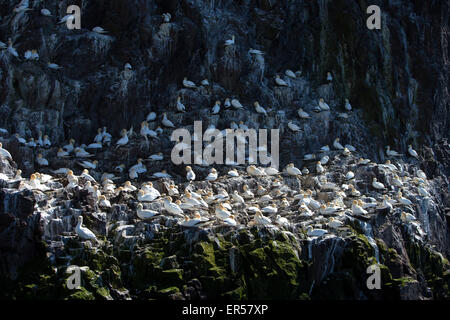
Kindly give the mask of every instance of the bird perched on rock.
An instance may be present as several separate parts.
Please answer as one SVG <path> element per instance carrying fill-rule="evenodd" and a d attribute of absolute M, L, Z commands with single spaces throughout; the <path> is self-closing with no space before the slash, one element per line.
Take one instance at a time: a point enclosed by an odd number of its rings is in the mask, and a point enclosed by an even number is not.
<path fill-rule="evenodd" d="M 418 154 L 412 147 L 412 145 L 408 145 L 408 153 L 413 157 L 417 159 L 419 158 Z"/>
<path fill-rule="evenodd" d="M 187 111 L 184 109 L 186 109 L 184 104 L 182 103 L 181 102 L 181 98 L 179 95 L 177 98 L 177 109 L 179 112 L 183 112 Z"/>
<path fill-rule="evenodd" d="M 78 218 L 78 223 L 75 229 L 76 232 L 79 237 L 84 240 L 97 240 L 97 239 L 94 233 L 90 230 L 82 225 L 83 223 L 83 217 L 80 215 Z"/>
<path fill-rule="evenodd" d="M 279 86 L 286 86 L 287 88 L 288 84 L 278 75 L 276 75 L 275 79 L 275 83 Z"/>
<path fill-rule="evenodd" d="M 183 80 L 183 82 L 182 82 L 184 87 L 194 89 L 192 88 L 196 88 L 196 87 L 195 83 L 187 79 L 187 78 L 186 76 Z"/>
<path fill-rule="evenodd" d="M 266 117 L 267 115 L 267 113 L 265 109 L 260 105 L 258 101 L 257 101 L 255 102 L 254 103 L 255 109 L 257 113 L 264 114 Z"/>

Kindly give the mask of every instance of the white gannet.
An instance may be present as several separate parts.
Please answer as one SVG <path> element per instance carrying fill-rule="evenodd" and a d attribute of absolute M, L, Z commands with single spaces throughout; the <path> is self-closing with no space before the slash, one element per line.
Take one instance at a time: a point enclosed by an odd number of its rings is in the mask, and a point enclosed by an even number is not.
<path fill-rule="evenodd" d="M 290 206 L 290 204 L 288 200 L 286 199 L 288 198 L 282 198 L 280 205 L 282 208 L 286 208 Z"/>
<path fill-rule="evenodd" d="M 78 218 L 78 223 L 75 229 L 76 232 L 78 236 L 84 240 L 96 240 L 96 236 L 95 235 L 92 231 L 87 228 L 82 226 L 83 222 L 83 216 L 80 215 Z"/>
<path fill-rule="evenodd" d="M 49 164 L 48 160 L 44 158 L 42 154 L 38 154 L 37 157 L 36 162 L 41 166 L 48 166 Z"/>
<path fill-rule="evenodd" d="M 265 171 L 262 169 L 258 168 L 254 165 L 248 165 L 246 169 L 247 173 L 252 176 L 262 176 L 266 175 Z"/>
<path fill-rule="evenodd" d="M 266 174 L 271 176 L 274 175 L 278 175 L 279 173 L 279 172 L 276 168 L 270 167 L 266 167 L 268 168 L 264 168 L 264 170 Z"/>
<path fill-rule="evenodd" d="M 81 162 L 77 162 L 77 164 L 78 164 L 84 168 L 89 169 L 96 169 L 98 164 L 98 162 L 99 161 L 95 160 L 92 162 L 85 160 Z"/>
<path fill-rule="evenodd" d="M 338 229 L 338 228 L 343 226 L 344 224 L 343 222 L 339 220 L 332 217 L 330 217 L 328 224 L 329 227 L 334 229 Z"/>
<path fill-rule="evenodd" d="M 196 177 L 196 176 L 191 167 L 190 166 L 186 166 L 186 179 L 189 181 L 194 181 Z"/>
<path fill-rule="evenodd" d="M 345 146 L 342 152 L 343 155 L 346 156 L 350 156 L 351 154 L 350 150 L 347 148 Z"/>
<path fill-rule="evenodd" d="M 234 190 L 232 194 L 232 199 L 238 203 L 243 204 L 245 204 L 245 201 L 243 197 L 239 195 L 238 191 L 236 190 Z"/>
<path fill-rule="evenodd" d="M 271 195 L 267 194 L 262 196 L 258 199 L 258 202 L 263 202 L 272 201 L 273 199 L 273 197 Z"/>
<path fill-rule="evenodd" d="M 351 195 L 355 197 L 358 197 L 362 194 L 357 190 L 356 190 L 354 186 L 350 184 L 349 187 L 351 191 L 350 192 Z"/>
<path fill-rule="evenodd" d="M 158 138 L 158 134 L 156 131 L 149 129 L 147 121 L 142 121 L 141 124 L 140 134 L 147 140 L 147 136 L 150 136 L 151 138 L 160 139 Z"/>
<path fill-rule="evenodd" d="M 267 193 L 267 191 L 262 185 L 258 185 L 257 188 L 257 193 L 256 191 L 257 195 L 259 195 L 260 196 L 266 193 Z"/>
<path fill-rule="evenodd" d="M 49 139 L 48 135 L 44 135 L 43 140 L 43 146 L 46 147 L 50 147 L 51 145 L 50 139 Z"/>
<path fill-rule="evenodd" d="M 347 111 L 351 111 L 352 109 L 352 108 L 351 104 L 350 104 L 348 99 L 345 99 L 345 108 Z"/>
<path fill-rule="evenodd" d="M 162 170 L 161 172 L 157 172 L 152 175 L 153 177 L 160 178 L 172 178 L 171 175 L 166 172 L 166 170 Z"/>
<path fill-rule="evenodd" d="M 185 112 L 186 110 L 185 106 L 181 101 L 181 96 L 178 96 L 177 99 L 177 110 L 180 112 Z"/>
<path fill-rule="evenodd" d="M 288 68 L 285 72 L 285 75 L 289 77 L 294 79 L 297 78 L 294 72 L 289 69 Z"/>
<path fill-rule="evenodd" d="M 389 156 L 400 156 L 403 154 L 400 154 L 396 151 L 395 150 L 391 150 L 389 144 L 386 148 L 386 155 Z"/>
<path fill-rule="evenodd" d="M 172 215 L 175 215 L 173 216 L 184 218 L 185 216 L 182 209 L 180 208 L 178 204 L 172 202 L 172 198 L 169 196 L 167 196 L 164 200 L 164 209 Z"/>
<path fill-rule="evenodd" d="M 99 26 L 97 26 L 93 28 L 92 31 L 99 34 L 104 34 L 108 32 L 103 28 Z"/>
<path fill-rule="evenodd" d="M 232 35 L 232 38 L 225 41 L 225 46 L 230 46 L 235 44 L 235 35 Z"/>
<path fill-rule="evenodd" d="M 353 215 L 358 216 L 365 215 L 369 213 L 361 207 L 358 202 L 358 200 L 353 200 L 351 210 L 352 208 L 352 211 Z"/>
<path fill-rule="evenodd" d="M 393 207 L 389 200 L 390 200 L 389 197 L 385 195 L 382 202 L 378 208 L 379 209 L 388 209 L 389 212 L 391 212 L 393 208 Z"/>
<path fill-rule="evenodd" d="M 124 66 L 124 70 L 132 70 L 132 67 L 130 63 L 126 63 Z"/>
<path fill-rule="evenodd" d="M 129 141 L 128 134 L 126 129 L 122 129 L 121 132 L 121 137 L 116 143 L 116 148 L 122 146 L 126 145 Z"/>
<path fill-rule="evenodd" d="M 17 133 L 15 133 L 14 136 L 16 140 L 20 143 L 24 145 L 26 144 L 26 140 L 24 138 L 20 137 L 21 136 Z"/>
<path fill-rule="evenodd" d="M 296 168 L 293 163 L 289 163 L 286 167 L 286 171 L 289 175 L 296 176 L 301 176 L 302 174 L 300 170 L 301 169 Z"/>
<path fill-rule="evenodd" d="M 352 171 L 348 171 L 346 174 L 345 178 L 347 179 L 345 180 L 350 180 L 354 178 L 355 175 L 354 174 Z"/>
<path fill-rule="evenodd" d="M 141 189 L 141 190 L 138 191 L 137 200 L 141 202 L 150 202 L 154 201 L 157 197 L 155 194 L 148 192 L 145 191 Z"/>
<path fill-rule="evenodd" d="M 328 155 L 323 156 L 320 160 L 320 162 L 322 165 L 326 165 L 328 163 L 329 159 L 330 159 Z"/>
<path fill-rule="evenodd" d="M 400 190 L 397 194 L 397 199 L 401 204 L 406 205 L 412 206 L 414 204 L 408 199 L 403 197 L 402 193 Z"/>
<path fill-rule="evenodd" d="M 316 173 L 320 174 L 324 172 L 325 170 L 323 166 L 322 166 L 320 161 L 317 161 L 316 164 Z"/>
<path fill-rule="evenodd" d="M 332 76 L 330 72 L 327 72 L 327 81 L 331 82 L 333 80 Z"/>
<path fill-rule="evenodd" d="M 349 144 L 346 144 L 345 147 L 346 148 L 350 151 L 353 152 L 357 151 L 355 150 L 357 149 L 353 146 Z"/>
<path fill-rule="evenodd" d="M 125 181 L 124 185 L 123 186 L 122 185 L 123 191 L 128 192 L 133 192 L 137 190 L 137 188 L 136 187 L 132 185 L 131 181 Z"/>
<path fill-rule="evenodd" d="M 281 79 L 279 75 L 276 75 L 275 79 L 275 83 L 279 86 L 286 86 L 287 88 L 288 84 L 282 79 Z"/>
<path fill-rule="evenodd" d="M 69 15 L 65 15 L 63 18 L 62 17 L 58 23 L 61 24 L 67 22 L 68 20 L 72 20 L 72 22 L 75 18 L 75 15 L 73 14 L 67 14 Z"/>
<path fill-rule="evenodd" d="M 138 203 L 136 213 L 139 218 L 143 220 L 148 219 L 150 219 L 162 215 L 158 212 L 153 210 L 145 209 L 144 209 L 142 204 L 140 203 Z"/>
<path fill-rule="evenodd" d="M 431 197 L 431 196 L 427 190 L 425 188 L 423 184 L 418 187 L 419 195 L 423 197 L 429 197 L 427 198 Z"/>
<path fill-rule="evenodd" d="M 232 99 L 231 101 L 231 105 L 236 109 L 244 109 L 243 105 L 241 104 L 239 100 L 235 99 Z"/>
<path fill-rule="evenodd" d="M 232 177 L 238 177 L 239 175 L 238 171 L 236 169 L 232 169 L 228 171 L 227 174 Z"/>
<path fill-rule="evenodd" d="M 262 211 L 263 212 L 269 214 L 273 214 L 278 212 L 278 210 L 276 206 L 276 204 L 272 203 L 274 204 L 271 204 L 261 209 Z"/>
<path fill-rule="evenodd" d="M 195 83 L 187 79 L 187 77 L 184 78 L 182 83 L 184 87 L 189 88 L 196 88 L 196 87 Z"/>
<path fill-rule="evenodd" d="M 216 170 L 217 169 L 212 168 L 209 173 L 207 177 L 204 179 L 207 181 L 214 181 L 218 178 L 218 174 Z"/>
<path fill-rule="evenodd" d="M 311 117 L 310 115 L 301 108 L 299 108 L 297 112 L 299 117 L 302 119 L 310 119 Z"/>
<path fill-rule="evenodd" d="M 87 146 L 86 145 L 86 149 L 102 149 L 103 147 L 102 143 L 100 142 L 96 143 L 92 143 Z"/>
<path fill-rule="evenodd" d="M 214 115 L 219 113 L 220 112 L 220 108 L 221 102 L 217 100 L 214 105 L 211 111 L 212 115 L 213 113 Z"/>
<path fill-rule="evenodd" d="M 167 115 L 164 111 L 163 115 L 162 124 L 167 127 L 172 128 L 176 127 L 175 126 L 167 117 Z"/>
<path fill-rule="evenodd" d="M 299 206 L 298 210 L 300 213 L 299 217 L 311 217 L 315 214 L 307 207 L 307 205 L 303 203 Z"/>
<path fill-rule="evenodd" d="M 153 187 L 153 183 L 151 182 L 146 182 L 141 188 L 146 194 L 150 194 L 154 200 L 161 196 L 160 192 L 155 188 Z M 174 194 L 173 192 L 172 195 Z"/>
<path fill-rule="evenodd" d="M 111 134 L 107 132 L 107 127 L 103 127 L 103 141 L 104 143 L 108 143 L 111 142 L 112 136 Z"/>
<path fill-rule="evenodd" d="M 100 143 L 103 139 L 103 135 L 102 130 L 103 129 L 99 128 L 98 127 L 97 134 L 94 138 L 94 142 L 96 143 Z"/>
<path fill-rule="evenodd" d="M 75 153 L 75 157 L 80 158 L 88 157 L 92 157 L 93 155 L 84 150 L 83 148 L 79 147 L 77 149 L 76 147 L 74 151 Z"/>
<path fill-rule="evenodd" d="M 253 192 L 250 191 L 252 190 L 249 190 L 247 185 L 244 185 L 243 187 L 243 191 L 242 195 L 245 199 L 249 199 L 254 198 L 254 196 Z"/>
<path fill-rule="evenodd" d="M 163 160 L 163 155 L 160 151 L 158 154 L 154 154 L 149 156 L 148 159 L 148 160 L 155 161 L 159 161 Z"/>
<path fill-rule="evenodd" d="M 405 212 L 401 212 L 401 220 L 409 222 L 417 220 L 415 219 L 417 218 L 413 215 L 409 213 Z"/>
<path fill-rule="evenodd" d="M 37 146 L 38 144 L 41 148 L 43 146 L 42 133 L 40 130 L 38 134 L 38 139 L 36 140 Z"/>
<path fill-rule="evenodd" d="M 267 225 L 272 224 L 272 220 L 271 222 L 270 218 L 266 217 L 259 211 L 255 213 L 254 218 L 254 222 L 259 225 Z"/>
<path fill-rule="evenodd" d="M 80 177 L 83 178 L 88 181 L 92 182 L 96 182 L 96 181 L 89 173 L 88 169 L 84 169 L 81 174 Z"/>
<path fill-rule="evenodd" d="M 68 144 L 64 146 L 63 147 L 64 150 L 70 153 L 70 152 L 74 151 L 74 147 L 75 141 L 74 139 L 70 139 Z"/>
<path fill-rule="evenodd" d="M 201 82 L 201 85 L 204 86 L 209 86 L 210 84 L 208 80 L 207 79 L 203 79 Z"/>
<path fill-rule="evenodd" d="M 129 178 L 133 180 L 138 178 L 139 174 L 137 173 L 136 169 L 129 169 L 128 174 Z"/>
<path fill-rule="evenodd" d="M 223 224 L 230 226 L 236 226 L 237 224 L 236 219 L 235 221 L 235 217 L 233 214 L 231 215 L 227 218 L 222 220 Z"/>
<path fill-rule="evenodd" d="M 8 44 L 7 51 L 12 55 L 18 58 L 19 56 L 18 52 L 16 50 L 13 46 L 11 39 L 9 37 L 8 42 Z"/>
<path fill-rule="evenodd" d="M 313 229 L 313 227 L 309 225 L 306 229 L 308 237 L 320 237 L 328 233 L 328 231 L 324 229 L 319 228 Z"/>
<path fill-rule="evenodd" d="M 267 111 L 260 105 L 258 101 L 254 102 L 255 109 L 257 113 L 264 114 L 266 117 L 267 115 Z"/>
<path fill-rule="evenodd" d="M 110 202 L 104 195 L 100 195 L 98 199 L 98 205 L 101 207 L 106 208 L 110 208 L 111 206 Z"/>
<path fill-rule="evenodd" d="M 31 55 L 30 60 L 39 60 L 39 54 L 38 54 L 36 49 L 32 49 L 31 51 Z"/>
<path fill-rule="evenodd" d="M 54 70 L 58 70 L 62 68 L 62 67 L 55 63 L 48 62 L 47 65 L 47 67 Z"/>
<path fill-rule="evenodd" d="M 198 212 L 196 212 L 193 219 L 191 219 L 187 216 L 186 216 L 184 221 L 178 223 L 184 227 L 189 228 L 197 228 L 202 227 L 206 225 L 211 223 L 212 221 L 206 218 L 202 217 L 201 216 Z"/>
<path fill-rule="evenodd" d="M 297 132 L 301 130 L 301 128 L 297 125 L 295 124 L 291 121 L 289 121 L 288 124 L 289 130 L 290 128 L 293 132 Z"/>
<path fill-rule="evenodd" d="M 403 185 L 403 183 L 400 178 L 397 174 L 395 174 L 392 180 L 393 184 L 398 187 L 402 187 Z"/>
<path fill-rule="evenodd" d="M 165 23 L 169 23 L 171 19 L 171 14 L 169 13 L 164 13 L 162 14 L 163 20 Z"/>
<path fill-rule="evenodd" d="M 3 146 L 1 142 L 0 143 L 0 156 L 3 158 L 5 158 L 12 161 L 12 157 L 9 151 L 3 148 Z"/>
<path fill-rule="evenodd" d="M 157 116 L 158 115 L 154 112 L 149 112 L 149 113 L 146 118 L 146 121 L 151 122 L 155 120 L 156 120 Z"/>
<path fill-rule="evenodd" d="M 32 56 L 32 54 L 31 50 L 27 50 L 24 54 L 24 58 L 27 60 L 30 60 Z"/>
<path fill-rule="evenodd" d="M 248 131 L 249 129 L 249 128 L 246 124 L 245 125 L 243 121 L 240 121 L 239 124 L 239 129 L 244 131 Z"/>
<path fill-rule="evenodd" d="M 137 164 L 133 165 L 129 170 L 134 170 L 139 174 L 141 174 L 147 172 L 147 168 L 146 167 L 143 163 L 143 159 L 142 158 L 138 158 L 140 159 L 137 159 Z"/>
<path fill-rule="evenodd" d="M 321 111 L 329 111 L 330 109 L 329 105 L 326 103 L 325 103 L 323 98 L 320 98 L 319 101 L 319 107 Z"/>
<path fill-rule="evenodd" d="M 314 154 L 306 154 L 303 156 L 303 160 L 305 161 L 309 161 L 314 160 L 316 159 L 316 155 Z"/>
<path fill-rule="evenodd" d="M 259 55 L 263 55 L 264 54 L 261 50 L 250 48 L 248 52 L 251 54 Z"/>
<path fill-rule="evenodd" d="M 412 147 L 412 145 L 408 145 L 408 153 L 413 157 L 417 159 L 419 159 L 418 154 Z"/>
<path fill-rule="evenodd" d="M 215 209 L 215 214 L 219 219 L 224 220 L 230 217 L 231 215 L 231 213 L 226 209 L 222 203 L 219 203 L 217 207 Z"/>
<path fill-rule="evenodd" d="M 427 177 L 425 173 L 423 173 L 425 172 L 421 170 L 417 170 L 416 173 L 416 175 L 417 177 L 422 179 L 426 181 L 427 179 Z"/>
<path fill-rule="evenodd" d="M 372 186 L 376 189 L 380 190 L 385 189 L 385 186 L 381 183 L 377 181 L 377 178 L 373 178 L 372 182 Z"/>
<path fill-rule="evenodd" d="M 232 107 L 231 102 L 229 98 L 226 98 L 224 102 L 224 107 L 227 109 L 231 107 L 231 105 Z"/>
<path fill-rule="evenodd" d="M 340 139 L 341 138 L 336 138 L 333 143 L 333 147 L 338 150 L 344 150 L 344 148 L 340 142 L 339 143 Z"/>

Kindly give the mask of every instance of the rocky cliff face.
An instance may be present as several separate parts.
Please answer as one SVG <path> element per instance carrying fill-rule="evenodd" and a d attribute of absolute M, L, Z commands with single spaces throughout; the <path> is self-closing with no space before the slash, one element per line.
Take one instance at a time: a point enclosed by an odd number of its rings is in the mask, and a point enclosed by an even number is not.
<path fill-rule="evenodd" d="M 6 50 L 0 50 L 0 126 L 10 133 L 1 133 L 3 146 L 10 151 L 15 162 L 2 161 L 0 168 L 4 174 L 13 175 L 18 167 L 27 176 L 41 168 L 35 162 L 38 151 L 21 145 L 11 134 L 16 133 L 27 139 L 38 136 L 39 131 L 49 136 L 54 147 L 39 150 L 55 169 L 62 167 L 75 168 L 79 159 L 56 159 L 56 150 L 73 138 L 78 145 L 91 143 L 99 127 L 107 126 L 115 141 L 123 128 L 138 130 L 141 122 L 151 110 L 158 115 L 151 128 L 159 127 L 164 111 L 177 127 L 192 128 L 195 120 L 202 120 L 204 129 L 211 124 L 220 129 L 228 128 L 231 122 L 243 121 L 251 128 L 280 128 L 280 165 L 293 162 L 299 167 L 315 168 L 302 155 L 315 152 L 338 137 L 358 150 L 358 155 L 380 163 L 385 161 L 386 144 L 406 155 L 409 143 L 419 152 L 420 160 L 404 157 L 399 162 L 403 176 L 411 177 L 421 168 L 430 180 L 427 190 L 433 195 L 429 200 L 421 197 L 413 184 L 407 191 L 427 237 L 416 242 L 414 230 L 399 218 L 400 210 L 391 215 L 376 214 L 368 221 L 347 220 L 349 228 L 335 237 L 309 241 L 298 229 L 274 230 L 255 227 L 231 231 L 185 231 L 169 220 L 161 224 L 135 222 L 135 204 L 127 199 L 115 199 L 107 215 L 95 214 L 100 210 L 82 191 L 45 194 L 17 189 L 17 185 L 2 184 L 0 217 L 2 289 L 4 297 L 139 298 L 166 297 L 192 299 L 205 298 L 288 298 L 399 299 L 448 298 L 448 258 L 450 254 L 448 178 L 449 174 L 448 5 L 447 1 L 253 0 L 185 0 L 29 1 L 29 11 L 14 13 L 17 1 L 6 0 L 0 4 L 0 41 L 11 39 L 20 56 L 16 58 Z M 138 158 L 162 151 L 166 160 L 152 164 L 151 172 L 167 169 L 178 183 L 184 182 L 184 168 L 170 163 L 170 130 L 165 128 L 159 140 L 144 141 L 138 138 L 126 149 L 105 149 L 95 154 L 99 164 L 98 177 L 123 162 L 128 169 Z M 101 246 L 93 248 L 73 235 L 76 218 L 81 213 L 90 228 L 103 237 Z M 393 176 L 375 168 L 355 169 L 358 190 L 370 191 L 371 177 L 390 184 Z M 375 261 L 383 265 L 383 291 L 370 291 L 365 287 L 366 267 Z M 90 267 L 83 270 L 83 289 L 75 292 L 65 287 L 66 271 L 68 264 Z M 58 22 L 72 3 L 81 7 L 81 30 L 70 30 Z M 345 161 L 332 152 L 329 181 L 345 183 L 336 178 L 357 162 L 357 156 Z M 215 101 L 227 98 L 239 98 L 246 110 L 222 110 L 217 116 L 210 113 Z M 382 11 L 382 30 L 368 30 L 366 8 L 372 4 L 379 5 Z M 284 77 L 289 87 L 276 87 L 273 77 L 287 69 L 302 72 L 295 78 Z M 299 182 L 285 180 L 291 190 L 318 187 L 305 177 Z M 194 91 L 181 86 L 184 76 L 196 83 L 208 78 L 209 86 L 199 86 Z M 313 113 L 319 98 L 325 98 L 332 112 Z M 39 52 L 39 61 L 27 61 L 22 54 L 31 48 Z M 258 101 L 269 110 L 269 117 L 254 112 L 253 101 Z M 347 97 L 353 108 L 346 119 L 340 117 Z M 310 120 L 300 120 L 296 114 L 299 106 L 312 115 Z M 179 95 L 189 112 L 178 113 L 175 106 Z M 292 118 L 303 130 L 293 133 L 286 125 Z M 223 187 L 230 193 L 245 182 L 234 185 L 222 180 Z M 99 34 L 91 31 L 94 26 L 102 26 L 109 33 Z M 265 182 L 249 178 L 247 185 L 254 187 Z M 62 66 L 59 71 L 48 68 L 47 61 Z M 49 9 L 53 15 L 47 18 L 39 12 L 43 8 Z M 206 169 L 195 168 L 200 178 L 206 177 Z M 173 17 L 165 23 L 160 15 L 167 12 Z M 235 46 L 223 46 L 234 34 Z M 263 55 L 249 54 L 251 48 L 261 50 Z M 326 81 L 327 71 L 332 73 L 333 82 Z M 125 63 L 131 63 L 132 70 L 124 69 Z M 228 170 L 217 167 L 222 175 Z M 50 204 L 58 196 L 57 206 Z"/>

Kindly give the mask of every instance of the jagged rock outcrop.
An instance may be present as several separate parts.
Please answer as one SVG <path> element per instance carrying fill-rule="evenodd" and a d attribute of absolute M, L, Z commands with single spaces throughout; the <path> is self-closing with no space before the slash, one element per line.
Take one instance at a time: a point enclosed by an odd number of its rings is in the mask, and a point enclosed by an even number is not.
<path fill-rule="evenodd" d="M 409 193 L 426 236 L 422 242 L 415 240 L 416 230 L 401 220 L 398 212 L 371 216 L 369 223 L 356 219 L 347 222 L 352 227 L 334 237 L 307 241 L 300 226 L 289 231 L 255 227 L 242 230 L 186 231 L 169 219 L 154 223 L 136 222 L 134 203 L 130 199 L 117 197 L 106 215 L 83 190 L 55 193 L 20 191 L 2 180 L 0 195 L 1 297 L 29 298 L 142 299 L 152 298 L 195 299 L 211 298 L 350 299 L 448 299 L 449 274 L 448 270 L 450 205 L 448 177 L 450 173 L 448 67 L 448 3 L 444 1 L 372 1 L 382 9 L 382 30 L 366 29 L 366 1 L 332 0 L 257 1 L 253 0 L 191 0 L 29 1 L 32 11 L 13 13 L 17 1 L 10 0 L 0 3 L 0 42 L 11 38 L 20 58 L 0 49 L 0 126 L 11 133 L 0 135 L 4 147 L 12 153 L 15 164 L 1 159 L 0 172 L 12 176 L 19 167 L 25 176 L 42 169 L 35 163 L 38 151 L 50 161 L 52 169 L 63 167 L 80 169 L 77 158 L 57 159 L 56 150 L 73 138 L 79 144 L 92 142 L 98 128 L 107 126 L 115 144 L 121 129 L 133 127 L 136 133 L 149 111 L 157 112 L 157 121 L 149 123 L 152 130 L 160 126 L 163 111 L 177 126 L 192 129 L 195 120 L 202 120 L 204 130 L 211 124 L 220 129 L 228 128 L 231 122 L 243 121 L 251 128 L 280 128 L 280 165 L 293 162 L 314 172 L 314 166 L 302 158 L 338 138 L 357 148 L 359 155 L 383 163 L 386 144 L 406 155 L 409 143 L 419 152 L 420 160 L 404 157 L 401 161 L 402 173 L 411 178 L 420 167 L 431 181 L 428 187 L 432 200 L 419 196 L 413 184 Z M 92 174 L 97 178 L 122 163 L 128 168 L 140 158 L 162 151 L 165 161 L 152 163 L 151 172 L 167 169 L 178 183 L 184 182 L 185 169 L 170 162 L 170 131 L 166 127 L 159 140 L 145 141 L 135 135 L 127 149 L 104 149 L 95 153 L 100 169 Z M 377 168 L 355 170 L 358 189 L 370 195 L 372 176 L 389 185 L 392 175 Z M 82 7 L 82 30 L 71 30 L 57 23 L 71 3 Z M 103 242 L 99 247 L 80 241 L 73 232 L 79 214 Z M 382 266 L 382 292 L 365 288 L 366 267 L 377 258 Z M 28 140 L 41 132 L 48 135 L 54 146 L 37 150 L 23 146 L 11 134 L 17 133 Z M 83 267 L 83 288 L 75 292 L 66 288 L 67 269 L 71 264 Z M 222 110 L 218 116 L 209 112 L 215 101 L 238 97 L 246 110 Z M 352 158 L 337 160 L 330 168 L 330 180 L 342 183 L 341 175 L 354 165 Z M 290 87 L 275 86 L 274 77 L 288 69 L 302 72 L 296 79 L 284 77 Z M 331 112 L 314 113 L 320 96 L 331 106 Z M 39 53 L 39 61 L 25 61 L 22 53 L 35 48 Z M 267 117 L 254 112 L 253 101 L 258 101 L 270 111 Z M 228 192 L 242 187 L 242 182 L 219 181 Z M 340 118 L 347 97 L 354 107 L 346 119 Z M 176 98 L 180 95 L 188 113 L 176 113 Z M 195 90 L 182 88 L 184 76 L 199 85 Z M 314 117 L 301 121 L 296 114 L 300 106 Z M 286 125 L 291 118 L 303 129 L 295 134 Z M 202 180 L 210 169 L 198 167 L 195 171 Z M 90 30 L 99 25 L 109 32 L 103 36 Z M 299 181 L 283 180 L 291 189 L 299 189 Z M 302 187 L 317 187 L 317 181 L 304 179 Z M 45 6 L 54 16 L 45 18 L 38 11 Z M 252 188 L 265 182 L 252 178 L 246 183 Z M 236 45 L 224 47 L 224 41 L 235 35 Z M 163 23 L 161 13 L 170 12 L 173 20 Z M 48 69 L 47 62 L 58 63 L 63 69 Z M 263 56 L 249 53 L 250 47 L 264 52 Z M 326 81 L 327 71 L 334 75 L 331 84 Z M 202 79 L 208 79 L 210 86 L 199 86 Z M 58 206 L 50 205 L 54 196 L 58 198 Z M 132 64 L 132 70 L 123 69 L 126 62 Z M 323 199 L 335 196 L 324 192 Z M 228 169 L 219 167 L 220 176 Z M 59 178 L 60 187 L 68 182 Z"/>

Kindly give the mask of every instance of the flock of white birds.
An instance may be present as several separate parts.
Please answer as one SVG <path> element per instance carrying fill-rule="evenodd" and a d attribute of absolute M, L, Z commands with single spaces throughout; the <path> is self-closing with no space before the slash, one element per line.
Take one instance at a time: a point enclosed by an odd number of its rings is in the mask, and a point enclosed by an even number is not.
<path fill-rule="evenodd" d="M 163 153 L 150 154 L 147 159 L 138 159 L 137 163 L 126 170 L 126 166 L 121 164 L 113 168 L 114 173 L 100 171 L 97 160 L 92 160 L 98 150 L 126 148 L 135 140 L 152 138 L 156 139 L 165 134 L 164 130 L 173 129 L 177 127 L 163 112 L 161 123 L 155 130 L 150 129 L 149 122 L 157 121 L 158 115 L 151 111 L 142 123 L 139 134 L 124 128 L 116 142 L 106 128 L 100 128 L 92 143 L 77 146 L 74 140 L 70 139 L 68 144 L 57 148 L 56 157 L 75 159 L 80 166 L 84 168 L 80 175 L 74 175 L 74 168 L 49 169 L 52 165 L 39 152 L 36 159 L 37 165 L 48 173 L 35 172 L 28 178 L 22 178 L 20 169 L 12 176 L 0 173 L 0 178 L 10 185 L 19 182 L 17 189 L 30 189 L 39 192 L 59 192 L 53 188 L 55 181 L 64 182 L 61 188 L 72 194 L 74 189 L 86 189 L 100 210 L 109 211 L 112 207 L 111 200 L 124 194 L 128 194 L 137 218 L 142 220 L 165 219 L 177 219 L 180 226 L 187 228 L 210 228 L 215 225 L 233 227 L 261 225 L 290 229 L 293 221 L 303 220 L 300 225 L 309 237 L 321 237 L 344 226 L 347 217 L 365 218 L 377 213 L 379 208 L 391 212 L 394 206 L 409 208 L 401 211 L 401 218 L 423 233 L 420 224 L 414 215 L 405 211 L 415 212 L 413 202 L 402 193 L 417 193 L 423 197 L 430 197 L 427 188 L 428 182 L 424 172 L 418 169 L 415 177 L 411 177 L 389 160 L 384 164 L 377 164 L 368 159 L 354 157 L 356 150 L 351 144 L 343 146 L 338 137 L 333 141 L 332 148 L 324 146 L 314 154 L 305 154 L 303 161 L 315 161 L 314 166 L 306 165 L 301 170 L 290 162 L 281 173 L 276 168 L 251 165 L 228 168 L 222 175 L 213 167 L 204 179 L 199 179 L 191 166 L 186 167 L 186 180 L 176 184 L 171 175 L 164 170 L 148 175 L 145 162 L 163 161 Z M 328 166 L 341 162 L 341 158 L 353 159 L 352 166 L 378 166 L 391 176 L 390 185 L 384 185 L 375 178 L 368 182 L 372 192 L 379 195 L 378 199 L 365 194 L 356 187 L 355 173 L 350 170 L 344 173 L 338 183 L 327 180 Z M 49 137 L 40 132 L 37 138 L 30 137 L 28 141 L 16 134 L 12 137 L 23 146 L 36 149 L 53 147 Z M 75 232 L 82 240 L 96 240 L 96 235 L 83 225 L 83 217 L 79 216 Z M 316 179 L 318 187 L 306 190 L 292 188 L 285 181 L 296 178 L 301 186 L 304 179 Z M 275 86 L 289 86 L 288 78 L 295 79 L 301 75 L 300 71 L 285 70 L 286 81 L 277 74 L 274 79 Z M 223 105 L 225 109 L 244 109 L 243 104 L 236 98 L 226 98 Z M 8 45 L 0 41 L 0 49 L 4 49 L 19 59 L 19 55 L 9 38 Z M 314 112 L 331 111 L 330 106 L 320 97 Z M 270 111 L 255 100 L 254 111 L 267 117 Z M 229 193 L 222 186 L 236 180 L 242 187 Z M 28 2 L 24 0 L 14 9 L 17 13 L 29 11 Z M 38 60 L 39 56 L 35 49 L 24 53 L 26 60 Z M 307 121 L 312 116 L 301 108 L 297 111 L 300 121 Z M 182 83 L 184 88 L 195 90 L 198 86 L 192 81 L 185 78 Z M 211 114 L 220 114 L 222 104 L 218 99 L 211 108 Z M 11 154 L 0 145 L 0 157 L 13 162 Z M 386 146 L 386 157 L 391 158 L 404 156 Z M 180 95 L 175 106 L 178 112 L 187 112 Z M 301 131 L 300 126 L 290 120 L 286 126 L 294 132 Z M 231 129 L 249 130 L 243 122 L 238 124 L 231 122 Z M 319 194 L 325 190 L 335 198 L 324 200 Z M 246 183 L 253 179 L 261 182 L 253 189 Z M 107 33 L 102 27 L 94 27 L 93 32 L 101 34 Z M 409 146 L 409 155 L 418 159 L 418 153 Z M 224 45 L 233 46 L 236 40 L 233 35 Z M 347 112 L 353 110 L 347 98 L 344 107 Z M 51 16 L 51 12 L 44 8 L 40 10 L 43 16 Z M 163 14 L 164 23 L 170 22 L 171 14 Z M 251 49 L 249 54 L 262 55 L 262 51 Z M 118 186 L 115 181 L 127 179 L 126 175 L 131 179 Z M 62 67 L 49 62 L 48 66 L 54 70 Z M 71 18 L 69 14 L 61 19 L 60 24 Z M 132 67 L 128 62 L 123 69 L 132 71 Z M 209 86 L 207 79 L 201 81 L 201 86 Z M 8 134 L 8 130 L 0 128 L 2 135 Z M 328 72 L 327 81 L 332 82 L 332 76 Z M 338 117 L 347 118 L 346 113 L 340 113 Z"/>

